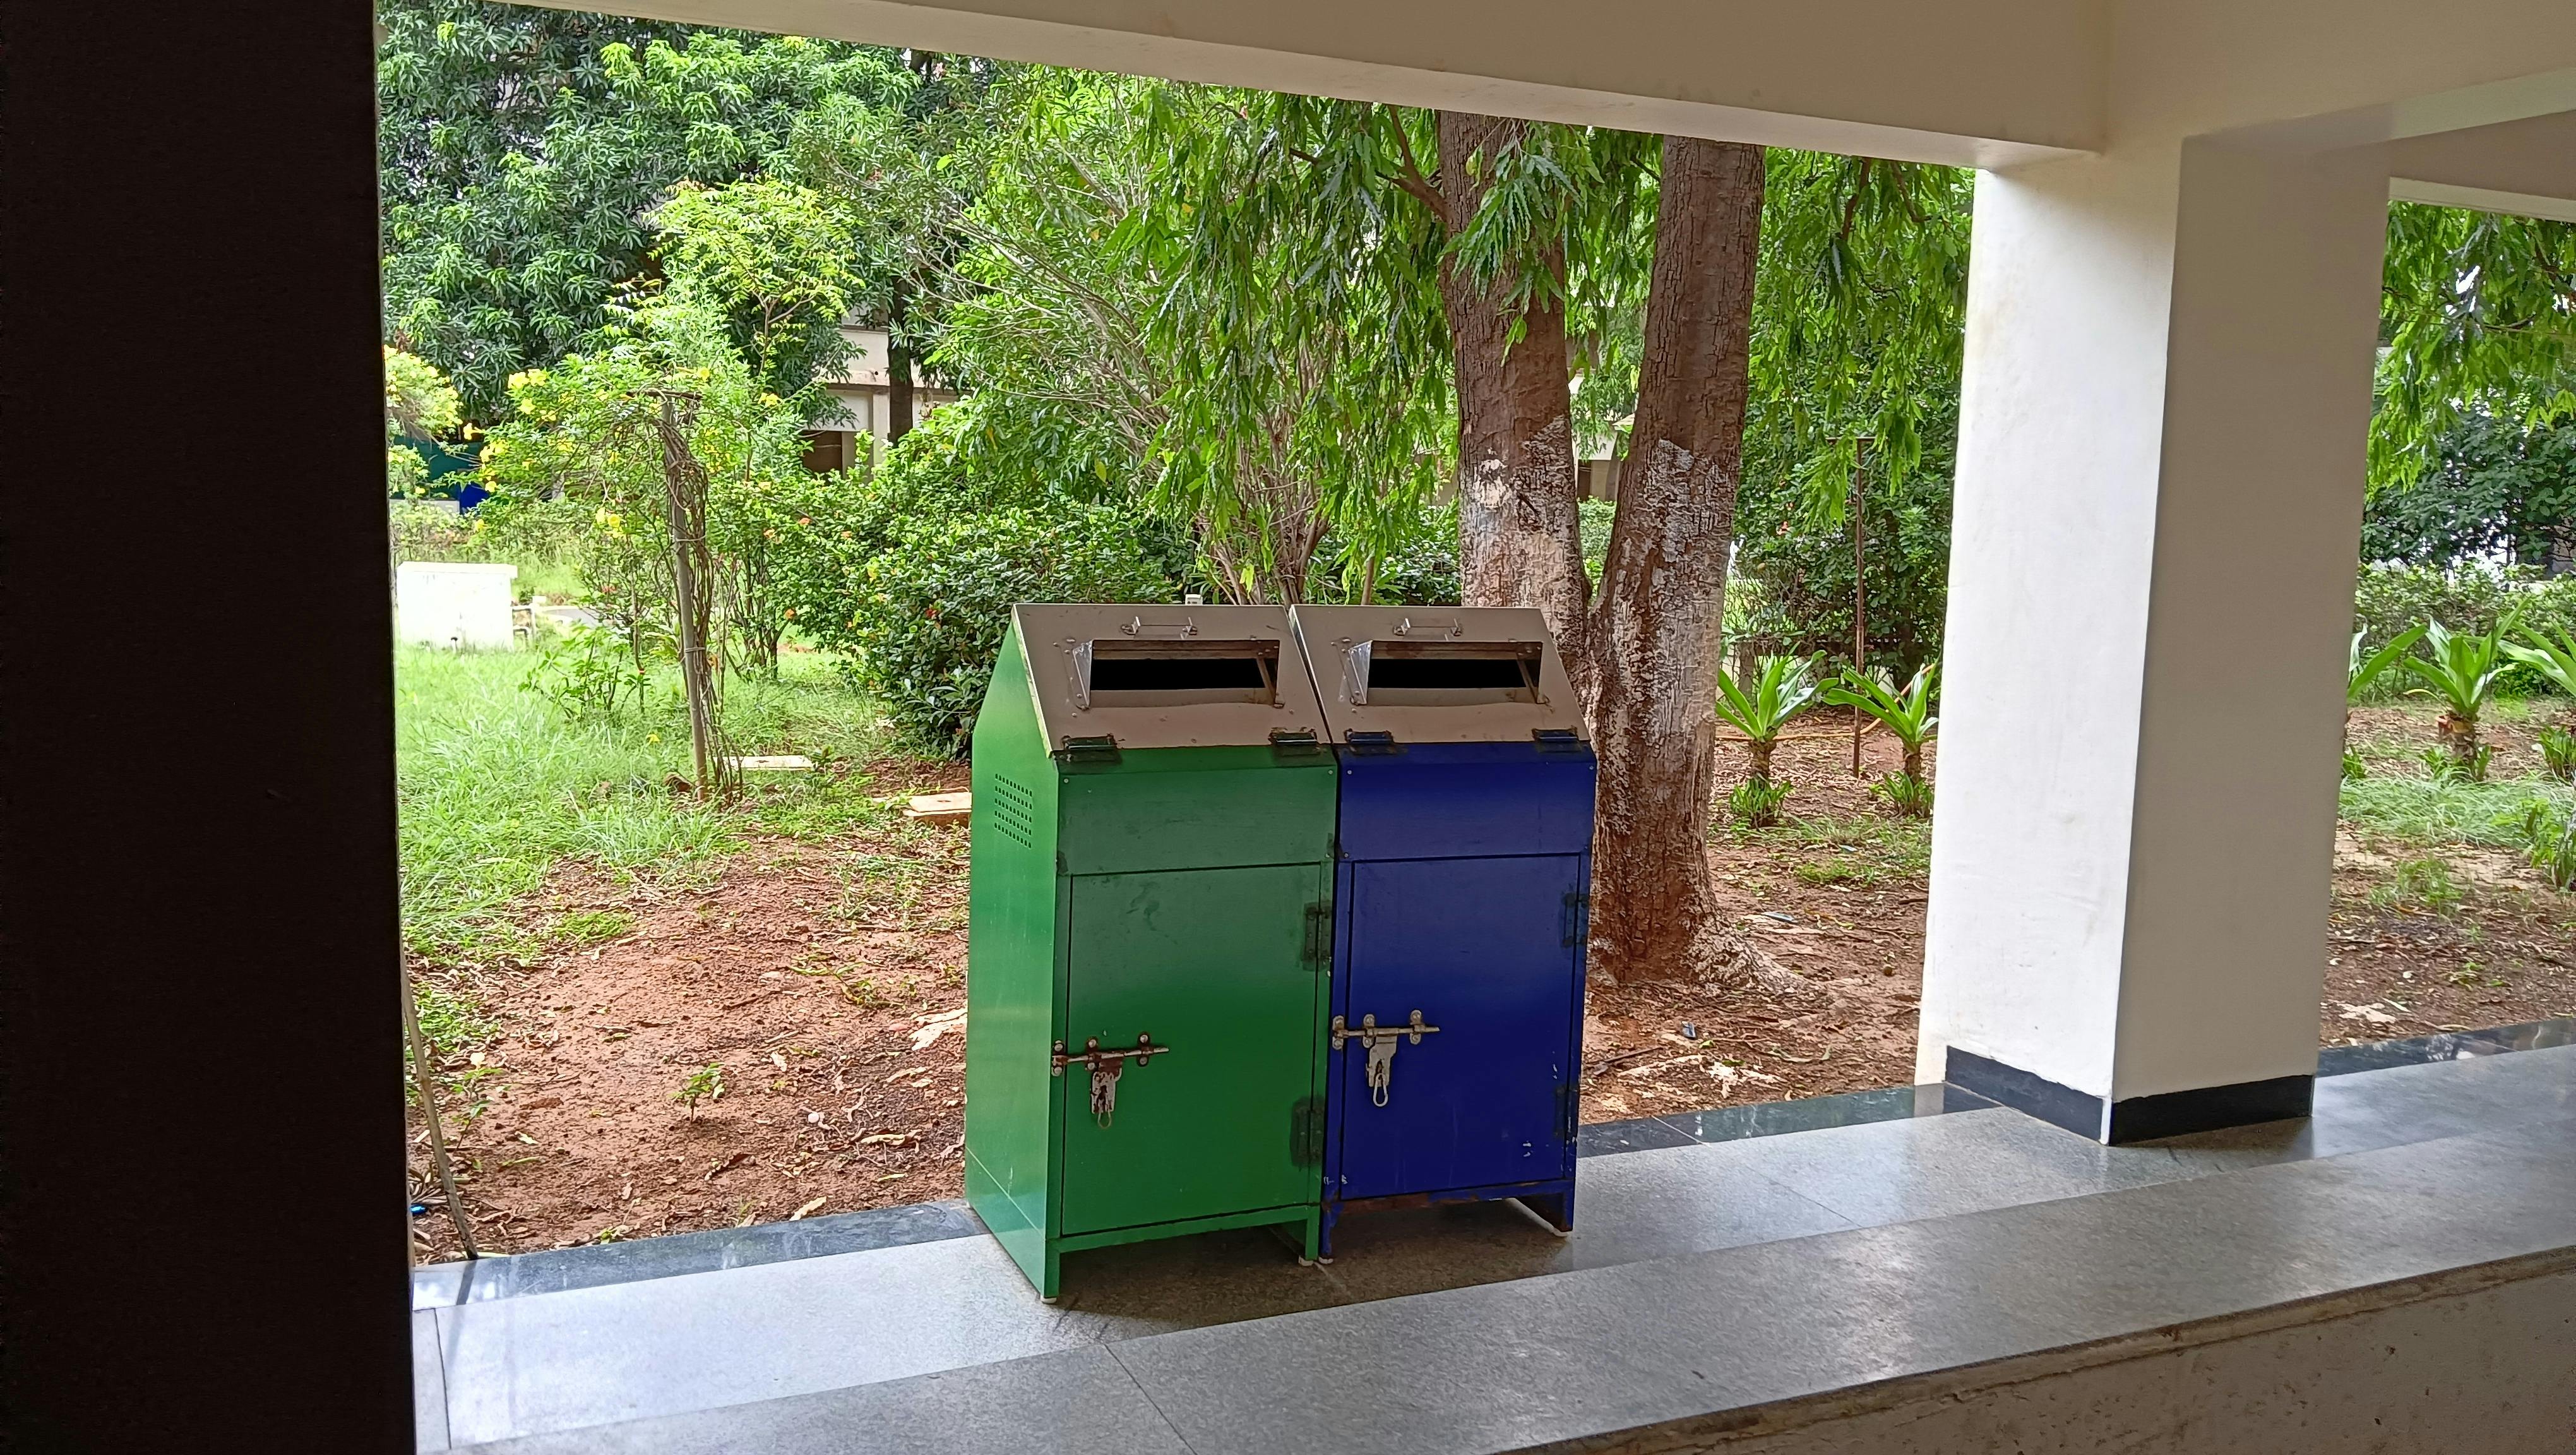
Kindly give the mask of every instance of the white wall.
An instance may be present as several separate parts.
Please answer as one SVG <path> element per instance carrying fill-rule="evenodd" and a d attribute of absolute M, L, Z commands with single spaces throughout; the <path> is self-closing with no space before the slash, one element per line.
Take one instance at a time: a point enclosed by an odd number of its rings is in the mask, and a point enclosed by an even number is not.
<path fill-rule="evenodd" d="M 507 564 L 403 562 L 396 569 L 396 637 L 402 642 L 450 648 L 509 650 L 516 645 L 512 614 L 515 567 Z"/>
<path fill-rule="evenodd" d="M 1936 821 L 1918 1078 L 1937 1079 L 1953 1045 L 2095 1095 L 2121 1098 L 2313 1072 L 2335 805 L 2342 660 L 2353 589 L 2384 207 L 2384 175 L 2370 156 L 2284 154 L 2195 143 L 1982 178 L 1978 194 L 1945 672 L 1941 815 Z"/>

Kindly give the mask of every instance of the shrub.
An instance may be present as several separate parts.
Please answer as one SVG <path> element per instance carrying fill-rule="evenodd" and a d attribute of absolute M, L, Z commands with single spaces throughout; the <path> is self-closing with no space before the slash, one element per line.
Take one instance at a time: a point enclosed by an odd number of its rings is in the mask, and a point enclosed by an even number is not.
<path fill-rule="evenodd" d="M 2532 633 L 2558 637 L 2576 630 L 2576 577 L 2543 577 L 2528 568 L 2463 565 L 2447 571 L 2434 566 L 2367 565 L 2360 574 L 2355 607 L 2355 628 L 2373 642 L 2384 642 L 2430 619 L 2443 622 L 2453 633 L 2487 633 L 2509 614 Z M 2515 665 L 2498 679 L 2497 692 L 2509 696 L 2533 695 L 2553 690 L 2543 676 L 2526 666 Z M 2383 677 L 2383 689 L 2393 695 L 2398 683 Z"/>
<path fill-rule="evenodd" d="M 1794 783 L 1788 779 L 1774 780 L 1767 777 L 1747 777 L 1728 794 L 1728 809 L 1735 820 L 1747 828 L 1766 828 L 1778 823 L 1780 810 L 1794 789 Z"/>
<path fill-rule="evenodd" d="M 2563 891 L 2576 884 L 2576 825 L 2559 805 L 2546 800 L 2535 799 L 2525 804 L 2515 825 L 2526 860 L 2539 871 L 2552 887 Z"/>
<path fill-rule="evenodd" d="M 2480 744 L 2466 757 L 2461 757 L 2451 749 L 2439 746 L 2425 748 L 2420 756 L 2429 776 L 2436 783 L 2448 785 L 2482 784 L 2486 783 L 2493 753 L 2493 746 Z"/>
<path fill-rule="evenodd" d="M 983 697 L 1014 602 L 1160 600 L 1174 595 L 1172 578 L 1150 552 L 1134 518 L 1111 507 L 1065 504 L 961 516 L 933 515 L 898 527 L 890 546 L 860 571 L 844 628 L 834 631 L 856 652 L 855 669 L 861 683 L 879 698 L 898 727 L 927 746 L 962 751 Z"/>
<path fill-rule="evenodd" d="M 2562 727 L 2550 726 L 2540 729 L 2537 739 L 2548 773 L 2561 782 L 2576 780 L 2576 733 Z"/>
<path fill-rule="evenodd" d="M 563 635 L 546 642 L 520 685 L 522 690 L 544 697 L 569 722 L 613 715 L 621 698 L 631 694 L 640 703 L 647 683 L 647 676 L 637 665 L 627 642 L 619 633 L 601 627 L 577 624 Z"/>
<path fill-rule="evenodd" d="M 2436 914 L 2449 915 L 2459 906 L 2462 896 L 2452 877 L 2447 862 L 2439 857 L 2426 857 L 2396 864 L 2390 879 L 2372 890 L 2369 900 L 2382 909 L 2418 905 Z"/>
<path fill-rule="evenodd" d="M 1934 797 L 1932 783 L 1916 774 L 1892 773 L 1880 776 L 1871 786 L 1870 792 L 1884 801 L 1901 817 L 1923 819 L 1931 817 Z"/>

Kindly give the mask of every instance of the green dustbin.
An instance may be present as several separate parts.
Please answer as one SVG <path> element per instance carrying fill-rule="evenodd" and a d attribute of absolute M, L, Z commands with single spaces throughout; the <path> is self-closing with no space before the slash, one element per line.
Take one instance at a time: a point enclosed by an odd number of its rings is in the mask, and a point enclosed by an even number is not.
<path fill-rule="evenodd" d="M 1315 1255 L 1322 1132 L 1321 1042 L 1329 967 L 1336 776 L 1314 690 L 1279 608 L 1187 605 L 1018 605 L 974 732 L 965 1182 L 969 1203 L 1046 1299 L 1055 1297 L 1065 1252 L 1238 1226 L 1289 1225 Z"/>

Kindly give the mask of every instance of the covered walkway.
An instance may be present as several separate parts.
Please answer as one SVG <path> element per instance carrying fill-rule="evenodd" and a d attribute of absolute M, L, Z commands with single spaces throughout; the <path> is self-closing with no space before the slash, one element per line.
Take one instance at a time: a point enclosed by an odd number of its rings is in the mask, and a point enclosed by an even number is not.
<path fill-rule="evenodd" d="M 2111 1148 L 1941 1086 L 1763 1108 L 1770 1115 L 1593 1128 L 1576 1234 L 1562 1241 L 1508 1203 L 1379 1215 L 1352 1224 L 1343 1257 L 1309 1270 L 1261 1231 L 1102 1251 L 1074 1260 L 1060 1307 L 1038 1305 L 1017 1269 L 953 1206 L 852 1214 L 800 1234 L 790 1225 L 420 1270 L 413 1281 L 421 1447 L 523 1452 L 1145 1450 L 1253 1452 L 1667 1447 L 1725 1434 L 1756 1449 L 1949 1449 L 2048 1410 L 2050 1438 L 2081 1450 L 2091 1434 L 2224 1431 L 2234 1443 L 2170 1448 L 2330 1449 L 2368 1429 L 2402 1450 L 2543 1448 L 2576 1418 L 2576 1025 L 2559 1021 L 2506 1033 L 2340 1050 L 2318 1090 L 2315 1118 Z"/>

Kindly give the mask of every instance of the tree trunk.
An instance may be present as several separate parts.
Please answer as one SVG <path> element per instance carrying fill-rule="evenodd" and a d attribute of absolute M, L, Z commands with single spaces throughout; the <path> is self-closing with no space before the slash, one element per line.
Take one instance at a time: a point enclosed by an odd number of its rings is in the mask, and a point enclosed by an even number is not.
<path fill-rule="evenodd" d="M 911 351 L 900 335 L 908 320 L 908 300 L 899 285 L 894 294 L 889 323 L 887 357 L 888 381 L 886 439 L 889 449 L 911 431 L 915 421 L 915 397 Z"/>
<path fill-rule="evenodd" d="M 1453 264 L 1442 265 L 1442 302 L 1453 342 L 1460 422 L 1458 465 L 1462 604 L 1480 606 L 1535 606 L 1543 613 L 1580 691 L 1589 683 L 1586 607 L 1591 589 L 1583 564 L 1570 408 L 1570 380 L 1564 316 L 1554 299 L 1534 299 L 1522 316 L 1523 336 L 1513 345 L 1509 278 L 1481 288 Z M 1453 235 L 1475 216 L 1491 177 L 1492 158 L 1524 135 L 1525 122 L 1444 111 L 1438 117 L 1440 161 L 1437 178 L 1443 224 Z M 1551 247 L 1543 261 L 1553 274 L 1563 277 L 1562 251 Z M 1472 167 L 1469 158 L 1482 151 L 1485 161 Z"/>
<path fill-rule="evenodd" d="M 1764 188 L 1764 152 L 1757 147 L 1667 136 L 1663 142 L 1660 197 L 1635 420 L 1591 633 L 1597 688 L 1592 727 L 1600 765 L 1590 966 L 1611 980 L 1721 978 L 1811 999 L 1816 993 L 1727 926 L 1715 903 L 1706 846 L 1713 776 L 1714 676 L 1723 643 L 1723 607 L 1741 464 L 1755 270 Z"/>

